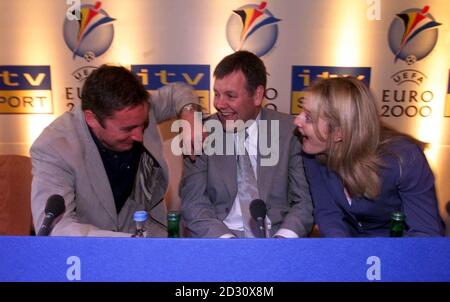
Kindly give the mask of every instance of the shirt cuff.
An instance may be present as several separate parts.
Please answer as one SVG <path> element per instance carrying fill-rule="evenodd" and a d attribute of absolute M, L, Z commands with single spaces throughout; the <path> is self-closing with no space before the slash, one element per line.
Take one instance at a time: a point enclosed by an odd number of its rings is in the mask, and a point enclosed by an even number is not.
<path fill-rule="evenodd" d="M 202 112 L 202 106 L 200 104 L 194 103 L 188 103 L 183 106 L 178 114 L 179 116 L 185 111 Z"/>
<path fill-rule="evenodd" d="M 229 239 L 232 238 L 236 238 L 236 236 L 230 233 L 226 233 L 226 234 L 220 236 L 219 238 Z"/>
<path fill-rule="evenodd" d="M 280 228 L 272 237 L 279 236 L 286 238 L 299 238 L 299 237 L 296 233 L 291 230 L 284 228 Z"/>

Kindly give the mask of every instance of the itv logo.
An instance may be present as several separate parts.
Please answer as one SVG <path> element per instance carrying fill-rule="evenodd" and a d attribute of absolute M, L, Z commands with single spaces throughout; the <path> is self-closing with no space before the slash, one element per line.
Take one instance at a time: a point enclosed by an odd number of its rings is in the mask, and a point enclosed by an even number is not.
<path fill-rule="evenodd" d="M 292 69 L 291 110 L 291 114 L 299 114 L 302 109 L 302 101 L 304 97 L 304 90 L 312 84 L 317 78 L 331 78 L 341 76 L 353 76 L 364 82 L 368 86 L 370 86 L 370 74 L 371 70 L 370 67 L 347 67 L 325 66 L 293 66 Z"/>
<path fill-rule="evenodd" d="M 0 68 L 0 113 L 7 114 L 19 114 L 42 113 L 53 113 L 53 107 L 51 91 L 51 81 L 50 66 L 34 66 L 2 65 Z"/>
<path fill-rule="evenodd" d="M 210 65 L 131 65 L 131 71 L 137 75 L 146 89 L 152 92 L 169 83 L 178 82 L 184 82 L 192 86 L 200 99 L 200 102 L 205 112 L 209 112 L 210 75 Z"/>

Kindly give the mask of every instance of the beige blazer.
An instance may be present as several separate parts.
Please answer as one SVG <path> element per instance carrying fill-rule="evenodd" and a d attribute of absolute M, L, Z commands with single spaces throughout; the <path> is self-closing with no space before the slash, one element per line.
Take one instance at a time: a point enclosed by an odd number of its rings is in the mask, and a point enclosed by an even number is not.
<path fill-rule="evenodd" d="M 113 195 L 99 152 L 90 134 L 81 107 L 76 107 L 72 112 L 66 112 L 49 125 L 35 141 L 30 150 L 32 161 L 32 212 L 34 225 L 37 231 L 43 221 L 46 201 L 51 194 L 60 194 L 64 197 L 66 209 L 64 214 L 54 227 L 51 235 L 70 236 L 130 236 L 134 229 L 133 214 L 135 210 L 147 210 L 150 215 L 148 233 L 153 237 L 166 237 L 166 208 L 162 201 L 168 185 L 168 177 L 167 164 L 163 156 L 162 141 L 157 125 L 160 122 L 176 116 L 183 106 L 189 103 L 199 103 L 190 86 L 180 83 L 175 83 L 163 87 L 151 96 L 148 128 L 144 132 L 144 146 L 157 162 L 149 167 L 148 157 L 142 156 L 133 191 L 120 212 L 116 213 Z"/>

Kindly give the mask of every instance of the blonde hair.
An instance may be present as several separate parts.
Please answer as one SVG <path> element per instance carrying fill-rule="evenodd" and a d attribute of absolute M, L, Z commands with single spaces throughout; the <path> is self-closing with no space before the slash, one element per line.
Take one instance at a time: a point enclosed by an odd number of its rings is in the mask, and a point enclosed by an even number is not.
<path fill-rule="evenodd" d="M 320 136 L 317 126 L 319 116 L 327 121 L 329 132 L 327 140 L 327 149 L 325 153 L 316 155 L 316 158 L 338 174 L 342 178 L 343 184 L 350 196 L 355 197 L 363 196 L 372 199 L 376 198 L 380 191 L 380 180 L 379 171 L 382 164 L 380 153 L 381 127 L 379 115 L 375 101 L 368 87 L 361 81 L 353 77 L 336 77 L 338 78 L 322 79 L 314 83 L 308 90 L 312 106 L 311 111 L 316 134 Z M 336 141 L 334 133 L 339 132 L 340 139 Z"/>

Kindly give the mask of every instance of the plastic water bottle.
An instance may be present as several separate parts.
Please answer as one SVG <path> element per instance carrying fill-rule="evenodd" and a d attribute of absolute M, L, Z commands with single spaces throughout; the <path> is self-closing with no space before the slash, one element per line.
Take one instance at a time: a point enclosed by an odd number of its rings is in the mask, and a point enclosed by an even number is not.
<path fill-rule="evenodd" d="M 136 211 L 134 214 L 133 218 L 135 222 L 136 226 L 136 228 L 135 233 L 133 237 L 144 238 L 142 237 L 147 237 L 146 222 L 148 218 L 148 213 L 145 211 Z"/>

